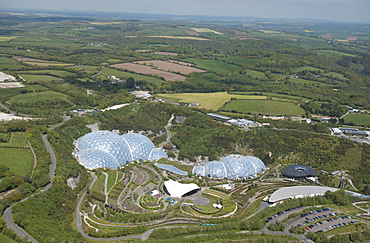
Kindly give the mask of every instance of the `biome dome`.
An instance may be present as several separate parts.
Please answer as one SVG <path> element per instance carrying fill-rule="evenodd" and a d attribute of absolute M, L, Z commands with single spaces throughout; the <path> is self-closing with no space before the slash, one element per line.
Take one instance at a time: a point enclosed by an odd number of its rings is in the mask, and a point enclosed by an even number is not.
<path fill-rule="evenodd" d="M 219 161 L 212 161 L 200 166 L 195 166 L 193 169 L 193 174 L 210 177 L 217 178 L 227 178 L 234 179 L 247 178 L 251 176 L 254 176 L 259 173 L 264 171 L 266 169 L 265 165 L 261 160 L 256 157 L 252 156 L 244 156 L 235 154 L 231 154 L 223 158 Z"/>
<path fill-rule="evenodd" d="M 96 131 L 87 134 L 81 137 L 77 140 L 74 155 L 80 164 L 89 169 L 103 168 L 108 167 L 112 169 L 116 169 L 132 161 L 143 161 L 147 160 L 155 162 L 161 158 L 168 158 L 165 152 L 156 148 L 149 138 L 140 134 L 130 132 L 121 136 L 115 133 L 108 131 Z"/>

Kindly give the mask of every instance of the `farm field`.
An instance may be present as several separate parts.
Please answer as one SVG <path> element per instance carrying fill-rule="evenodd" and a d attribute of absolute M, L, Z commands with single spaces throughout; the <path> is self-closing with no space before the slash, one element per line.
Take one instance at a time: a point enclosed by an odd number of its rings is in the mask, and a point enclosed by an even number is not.
<path fill-rule="evenodd" d="M 239 57 L 233 56 L 229 56 L 227 57 L 222 57 L 217 59 L 219 59 L 227 62 L 238 63 L 236 64 L 250 65 L 255 66 L 258 62 L 262 60 L 263 59 L 254 59 Z"/>
<path fill-rule="evenodd" d="M 296 116 L 300 116 L 304 114 L 304 110 L 299 106 L 292 103 L 286 102 L 273 101 L 265 100 L 232 100 L 220 109 L 230 111 L 236 111 L 242 113 L 259 113 L 269 115 L 275 115 Z"/>
<path fill-rule="evenodd" d="M 25 57 L 19 56 L 13 56 L 12 58 L 16 60 L 30 62 L 34 62 L 49 63 L 57 63 L 59 62 L 44 60 L 38 59 Z"/>
<path fill-rule="evenodd" d="M 60 99 L 67 100 L 68 98 L 68 96 L 64 94 L 52 91 L 45 91 L 43 92 L 29 93 L 17 95 L 11 98 L 8 102 L 11 103 L 31 103 L 40 101 L 51 100 Z"/>
<path fill-rule="evenodd" d="M 104 67 L 102 72 L 101 75 L 100 75 L 96 77 L 106 78 L 106 76 L 115 76 L 119 78 L 127 78 L 131 77 L 135 79 L 133 80 L 140 81 L 145 81 L 149 83 L 153 83 L 157 85 L 160 85 L 163 81 L 163 80 L 157 77 L 154 77 L 143 75 L 133 73 L 119 70 L 111 68 Z"/>
<path fill-rule="evenodd" d="M 8 69 L 17 69 L 21 67 L 23 67 L 25 66 L 16 61 L 10 58 L 0 57 L 0 68 L 1 70 Z"/>
<path fill-rule="evenodd" d="M 363 126 L 369 126 L 370 124 L 370 115 L 366 114 L 358 114 L 350 113 L 343 117 L 344 120 L 346 124 L 348 124 L 353 123 L 354 125 Z"/>
<path fill-rule="evenodd" d="M 168 98 L 168 99 L 172 98 L 177 99 L 181 102 L 190 103 L 194 102 L 200 104 L 199 108 L 204 108 L 208 109 L 217 110 L 220 108 L 227 102 L 232 98 L 241 99 L 257 99 L 261 100 L 266 99 L 266 96 L 252 95 L 249 96 L 247 95 L 228 94 L 227 92 L 216 92 L 214 93 L 192 93 L 170 94 L 163 94 L 159 95 L 159 97 Z"/>
<path fill-rule="evenodd" d="M 26 80 L 28 82 L 50 82 L 54 80 L 58 80 L 61 79 L 56 77 L 44 75 L 38 75 L 24 74 L 19 75 Z"/>
<path fill-rule="evenodd" d="M 234 71 L 238 71 L 242 69 L 242 68 L 236 65 L 231 64 L 216 60 L 208 60 L 195 58 L 191 58 L 189 59 L 185 59 L 185 61 L 190 62 L 195 64 L 197 68 L 208 70 L 213 72 L 225 74 L 229 74 L 233 72 Z"/>
<path fill-rule="evenodd" d="M 262 95 L 270 97 L 284 98 L 289 99 L 300 99 L 303 97 L 289 95 L 273 93 L 263 92 L 231 92 L 230 94 L 247 95 Z M 305 99 L 307 99 L 306 97 Z"/>
<path fill-rule="evenodd" d="M 33 165 L 33 157 L 32 153 L 30 149 L 20 148 L 4 148 L 0 147 L 1 160 L 1 164 L 3 164 L 7 166 L 15 173 L 24 176 L 30 175 Z"/>
<path fill-rule="evenodd" d="M 354 57 L 355 55 L 342 52 L 338 51 L 328 50 L 317 50 L 316 53 L 320 55 L 323 55 L 329 58 L 334 60 L 338 60 L 343 56 L 349 56 Z"/>
<path fill-rule="evenodd" d="M 149 66 L 139 65 L 140 64 L 127 63 L 123 63 L 121 64 L 116 64 L 111 66 L 111 67 L 132 71 L 138 73 L 152 75 L 156 75 L 162 77 L 167 81 L 185 81 L 186 76 L 177 75 L 179 74 L 174 74 L 172 73 L 154 69 Z"/>
<path fill-rule="evenodd" d="M 289 79 L 289 82 L 301 84 L 310 84 L 318 86 L 333 86 L 330 84 L 328 84 L 321 82 L 309 80 L 298 78 L 292 78 L 294 79 Z"/>
<path fill-rule="evenodd" d="M 0 90 L 0 95 L 1 99 L 0 100 L 5 99 L 12 96 L 17 95 L 19 95 L 21 90 L 26 90 L 29 92 L 33 92 L 49 90 L 45 87 L 40 85 L 26 85 L 25 87 L 19 88 L 1 89 Z"/>
<path fill-rule="evenodd" d="M 321 74 L 326 77 L 331 76 L 344 81 L 345 81 L 349 80 L 341 74 L 333 72 L 329 72 L 327 73 Z"/>
<path fill-rule="evenodd" d="M 32 70 L 28 71 L 22 71 L 18 73 L 23 74 L 27 74 L 50 75 L 61 77 L 69 77 L 76 76 L 76 74 L 67 71 L 59 70 Z"/>
<path fill-rule="evenodd" d="M 177 56 L 178 56 L 178 53 L 168 52 L 153 52 L 153 54 L 160 55 Z"/>
<path fill-rule="evenodd" d="M 134 62 L 137 64 L 153 66 L 164 71 L 176 72 L 180 73 L 184 75 L 187 75 L 194 72 L 206 72 L 203 70 L 196 68 L 188 66 L 192 64 L 189 64 L 186 66 L 182 64 L 177 64 L 172 62 L 157 60 L 152 60 L 150 61 L 144 61 Z"/>
<path fill-rule="evenodd" d="M 265 75 L 263 72 L 252 70 L 246 70 L 246 74 L 252 76 L 254 78 L 262 79 L 267 77 Z"/>
<path fill-rule="evenodd" d="M 217 31 L 211 30 L 213 29 L 203 28 L 190 28 L 194 31 L 200 33 L 211 33 L 219 35 L 223 35 L 223 34 Z"/>
<path fill-rule="evenodd" d="M 70 66 L 75 64 L 65 63 L 57 63 L 41 62 L 24 62 L 29 65 L 40 66 L 44 67 L 51 66 Z"/>

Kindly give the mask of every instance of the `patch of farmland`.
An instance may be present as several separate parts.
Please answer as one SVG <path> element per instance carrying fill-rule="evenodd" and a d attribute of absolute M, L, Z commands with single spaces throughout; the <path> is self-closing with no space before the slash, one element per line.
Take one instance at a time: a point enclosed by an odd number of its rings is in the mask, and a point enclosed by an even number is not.
<path fill-rule="evenodd" d="M 153 54 L 162 55 L 174 56 L 178 56 L 178 53 L 168 52 L 153 52 Z"/>
<path fill-rule="evenodd" d="M 185 30 L 183 31 L 190 35 L 194 36 L 198 36 L 201 35 L 197 32 L 193 30 Z"/>
<path fill-rule="evenodd" d="M 248 58 L 233 56 L 229 56 L 227 57 L 222 57 L 217 59 L 219 59 L 227 62 L 239 64 L 250 65 L 254 66 L 263 59 L 256 59 Z"/>
<path fill-rule="evenodd" d="M 186 103 L 193 103 L 191 102 L 199 103 L 201 108 L 217 110 L 221 107 L 227 102 L 231 100 L 231 98 L 242 99 L 265 99 L 268 97 L 261 95 L 244 95 L 230 94 L 226 92 L 215 92 L 213 93 L 190 93 L 168 94 L 162 94 L 159 96 L 163 99 L 178 99 L 178 101 Z"/>
<path fill-rule="evenodd" d="M 57 63 L 59 62 L 51 61 L 44 60 L 38 59 L 25 57 L 17 56 L 13 56 L 12 58 L 19 61 L 33 62 L 48 63 Z"/>
<path fill-rule="evenodd" d="M 149 66 L 147 66 L 131 63 L 124 63 L 120 64 L 116 64 L 111 66 L 111 67 L 121 69 L 127 70 L 142 74 L 152 75 L 156 75 L 162 77 L 167 81 L 185 81 L 185 76 L 180 75 L 164 71 L 158 70 L 156 70 Z"/>
<path fill-rule="evenodd" d="M 209 41 L 209 39 L 197 37 L 193 37 L 179 36 L 145 36 L 143 37 L 152 38 L 162 38 L 177 39 L 194 40 L 198 40 Z M 127 37 L 131 37 L 136 38 L 136 35 L 135 37 L 131 36 L 125 36 Z"/>
<path fill-rule="evenodd" d="M 353 123 L 354 125 L 361 126 L 368 126 L 370 123 L 370 115 L 366 114 L 360 114 L 350 113 L 343 117 L 344 121 L 346 124 L 350 124 Z"/>
<path fill-rule="evenodd" d="M 304 110 L 299 106 L 293 103 L 265 100 L 232 100 L 222 107 L 221 110 L 230 111 L 236 111 L 242 113 L 253 113 L 260 114 L 258 113 L 269 115 L 277 115 L 296 116 L 300 116 L 304 114 Z"/>
<path fill-rule="evenodd" d="M 211 29 L 205 28 L 191 28 L 192 30 L 197 32 L 200 33 L 204 32 L 207 33 L 211 33 L 220 35 L 224 35 L 222 33 L 215 31 Z"/>
<path fill-rule="evenodd" d="M 247 35 L 247 33 L 243 31 L 234 30 L 234 34 L 237 36 L 243 36 Z"/>
<path fill-rule="evenodd" d="M 75 74 L 67 71 L 61 70 L 30 70 L 28 71 L 22 71 L 18 73 L 22 74 L 26 74 L 47 75 L 51 75 L 61 77 L 72 77 L 77 75 Z"/>
<path fill-rule="evenodd" d="M 174 63 L 165 61 L 157 60 L 152 60 L 150 61 L 144 61 L 134 62 L 137 64 L 148 65 L 153 66 L 159 69 L 166 71 L 174 72 L 178 72 L 182 74 L 187 75 L 194 72 L 204 72 L 206 71 L 202 70 L 192 67 L 181 65 Z"/>
<path fill-rule="evenodd" d="M 307 66 L 303 66 L 305 67 L 300 67 L 293 69 L 294 71 L 298 72 L 306 70 L 309 71 L 322 71 L 324 70 L 315 67 Z"/>
<path fill-rule="evenodd" d="M 2 157 L 1 163 L 7 166 L 15 173 L 24 176 L 30 175 L 31 173 L 32 168 L 33 164 L 33 157 L 32 153 L 30 149 L 20 148 L 0 148 L 1 159 Z"/>
<path fill-rule="evenodd" d="M 175 63 L 178 64 L 186 66 L 193 67 L 194 65 L 190 63 L 186 62 L 179 61 L 175 60 L 167 60 L 167 62 Z"/>
<path fill-rule="evenodd" d="M 12 97 L 8 102 L 11 103 L 19 103 L 17 104 L 26 103 L 31 103 L 40 101 L 53 100 L 57 99 L 68 100 L 68 96 L 64 94 L 52 91 L 43 91 L 45 92 L 28 93 L 24 94 L 20 94 Z"/>
<path fill-rule="evenodd" d="M 43 75 L 36 75 L 26 74 L 22 74 L 22 78 L 29 82 L 50 82 L 54 80 L 59 80 L 59 78 L 51 76 Z"/>
<path fill-rule="evenodd" d="M 207 70 L 218 73 L 227 74 L 229 74 L 233 72 L 234 71 L 238 71 L 242 69 L 240 66 L 235 65 L 223 62 L 224 61 L 214 60 L 210 60 L 194 58 L 193 58 L 185 60 L 194 63 L 199 68 Z"/>

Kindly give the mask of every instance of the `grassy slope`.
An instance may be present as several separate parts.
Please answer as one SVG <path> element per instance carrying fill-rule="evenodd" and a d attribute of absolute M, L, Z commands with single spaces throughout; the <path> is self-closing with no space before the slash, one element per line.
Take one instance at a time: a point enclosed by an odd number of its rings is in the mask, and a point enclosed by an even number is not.
<path fill-rule="evenodd" d="M 29 103 L 36 102 L 43 100 L 47 100 L 62 99 L 67 100 L 68 96 L 64 94 L 55 92 L 53 91 L 45 91 L 43 92 L 29 93 L 17 95 L 13 97 L 9 100 L 10 103 L 17 102 L 23 103 L 25 102 Z"/>
<path fill-rule="evenodd" d="M 164 97 L 179 99 L 179 101 L 189 103 L 195 102 L 200 104 L 199 108 L 204 108 L 208 109 L 217 110 L 221 107 L 228 101 L 232 98 L 245 99 L 266 99 L 266 96 L 250 95 L 252 96 L 244 95 L 229 94 L 225 92 L 216 92 L 214 93 L 192 93 L 170 94 L 162 94 L 161 97 Z"/>
<path fill-rule="evenodd" d="M 304 114 L 304 110 L 298 106 L 292 103 L 264 100 L 232 100 L 221 109 L 228 110 L 234 110 L 238 112 L 245 113 L 258 113 L 274 115 L 281 115 L 300 116 Z"/>
<path fill-rule="evenodd" d="M 29 149 L 15 148 L 0 148 L 1 160 L 0 164 L 1 163 L 9 167 L 14 173 L 25 176 L 30 175 L 33 164 L 33 156 L 30 150 Z"/>
<path fill-rule="evenodd" d="M 353 113 L 346 115 L 344 118 L 345 123 L 349 123 L 351 122 L 356 125 L 365 125 L 369 126 L 370 124 L 370 115 L 366 114 L 356 114 Z"/>

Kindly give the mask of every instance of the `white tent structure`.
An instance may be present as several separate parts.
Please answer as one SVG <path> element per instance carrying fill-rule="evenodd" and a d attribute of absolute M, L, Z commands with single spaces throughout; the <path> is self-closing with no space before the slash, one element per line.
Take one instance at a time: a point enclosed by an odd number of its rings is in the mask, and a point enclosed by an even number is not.
<path fill-rule="evenodd" d="M 171 197 L 180 198 L 184 195 L 191 192 L 195 190 L 200 190 L 200 187 L 197 185 L 193 183 L 189 184 L 183 184 L 173 180 L 169 180 L 164 182 L 164 186 L 167 191 Z"/>

